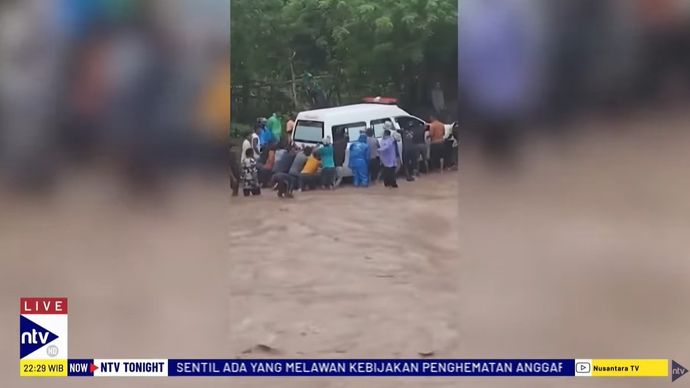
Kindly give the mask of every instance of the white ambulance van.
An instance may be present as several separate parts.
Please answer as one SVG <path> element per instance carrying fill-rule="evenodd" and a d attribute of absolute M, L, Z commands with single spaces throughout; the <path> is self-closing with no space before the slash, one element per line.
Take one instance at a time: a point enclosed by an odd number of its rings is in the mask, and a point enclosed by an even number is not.
<path fill-rule="evenodd" d="M 293 142 L 299 147 L 318 146 L 324 137 L 329 136 L 334 143 L 343 140 L 347 140 L 348 144 L 354 142 L 359 138 L 360 132 L 370 127 L 374 129 L 375 137 L 380 140 L 383 136 L 385 123 L 390 121 L 398 133 L 411 124 L 428 126 L 425 121 L 408 113 L 394 104 L 394 99 L 377 97 L 364 99 L 372 102 L 300 112 L 297 116 L 295 127 L 292 133 Z M 344 162 L 341 166 L 336 160 L 337 176 L 338 185 L 343 178 L 352 176 L 352 171 L 348 168 L 349 162 L 349 145 L 346 149 Z M 398 142 L 399 155 L 403 155 L 401 135 L 394 135 Z M 453 124 L 446 125 L 446 133 L 452 132 Z M 429 148 L 427 143 L 427 159 Z"/>
<path fill-rule="evenodd" d="M 413 122 L 422 125 L 427 125 L 424 121 L 411 115 L 395 105 L 376 103 L 363 103 L 351 105 L 300 112 L 296 118 L 295 127 L 292 133 L 293 141 L 298 147 L 314 146 L 319 145 L 324 137 L 329 136 L 334 143 L 346 140 L 348 144 L 354 142 L 359 138 L 360 132 L 370 127 L 374 129 L 375 135 L 379 140 L 383 137 L 385 123 L 390 121 L 397 131 Z M 344 161 L 341 165 L 336 159 L 336 184 L 339 185 L 343 178 L 352 176 L 352 172 L 349 168 L 349 145 L 345 151 Z M 402 156 L 402 142 L 398 140 L 398 148 Z M 395 138 L 401 139 L 400 135 Z"/>
<path fill-rule="evenodd" d="M 398 132 L 412 121 L 421 125 L 427 125 L 423 120 L 411 115 L 395 105 L 371 103 L 363 103 L 351 105 L 301 112 L 297 115 L 295 127 L 292 134 L 294 143 L 301 147 L 319 145 L 324 137 L 330 136 L 333 142 L 344 139 L 350 143 L 357 140 L 361 131 L 369 127 L 374 129 L 375 135 L 379 140 L 383 135 L 385 122 L 390 121 Z"/>

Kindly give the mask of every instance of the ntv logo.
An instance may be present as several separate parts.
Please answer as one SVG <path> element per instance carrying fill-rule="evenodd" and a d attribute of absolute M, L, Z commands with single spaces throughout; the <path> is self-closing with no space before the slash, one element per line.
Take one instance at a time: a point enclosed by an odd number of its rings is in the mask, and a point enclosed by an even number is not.
<path fill-rule="evenodd" d="M 48 338 L 51 333 L 48 331 L 41 332 L 34 329 L 32 329 L 31 332 L 23 332 L 21 335 L 21 344 L 39 344 L 43 345 L 47 344 Z"/>
<path fill-rule="evenodd" d="M 676 381 L 679 378 L 686 374 L 688 371 L 687 369 L 675 361 L 672 360 L 672 371 L 671 369 L 672 375 L 672 381 Z"/>
<path fill-rule="evenodd" d="M 50 331 L 32 321 L 24 316 L 20 316 L 20 357 L 23 358 L 46 345 L 56 340 L 58 336 Z"/>
<path fill-rule="evenodd" d="M 68 356 L 68 299 L 63 297 L 33 297 L 29 298 L 20 298 L 20 323 L 19 332 L 20 358 L 36 360 L 51 359 L 58 357 L 66 360 Z"/>

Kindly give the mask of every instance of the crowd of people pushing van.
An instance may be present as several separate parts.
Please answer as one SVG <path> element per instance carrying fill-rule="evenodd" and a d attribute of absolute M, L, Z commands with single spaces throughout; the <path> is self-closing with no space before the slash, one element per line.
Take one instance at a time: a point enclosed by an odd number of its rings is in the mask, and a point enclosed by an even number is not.
<path fill-rule="evenodd" d="M 334 190 L 345 177 L 352 176 L 355 187 L 367 187 L 382 180 L 386 188 L 398 188 L 397 175 L 402 170 L 408 182 L 415 181 L 419 174 L 458 168 L 458 125 L 453 125 L 452 131 L 445 130 L 448 126 L 432 115 L 428 125 L 410 123 L 407 127 L 396 129 L 391 121 L 384 123 L 382 139 L 377 139 L 373 128 L 362 129 L 357 140 L 351 143 L 346 137 L 333 141 L 328 135 L 320 143 L 313 146 L 300 147 L 292 142 L 292 132 L 295 127 L 294 115 L 284 126 L 275 112 L 269 119 L 259 118 L 252 132 L 243 141 L 238 165 L 236 158 L 232 156 L 230 172 L 233 196 L 237 196 L 241 188 L 245 197 L 261 195 L 262 189 L 273 189 L 282 198 L 293 198 L 295 190 L 300 191 L 321 189 Z"/>

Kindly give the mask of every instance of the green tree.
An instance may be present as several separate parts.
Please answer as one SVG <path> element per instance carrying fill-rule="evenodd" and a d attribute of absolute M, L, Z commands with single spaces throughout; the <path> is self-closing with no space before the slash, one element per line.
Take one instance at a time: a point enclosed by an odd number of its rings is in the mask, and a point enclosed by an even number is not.
<path fill-rule="evenodd" d="M 422 104 L 425 99 L 425 89 L 436 77 L 457 84 L 457 1 L 450 0 L 232 0 L 232 69 L 233 85 L 273 85 L 265 104 L 294 104 L 291 87 L 295 74 L 298 79 L 305 71 L 318 76 L 327 76 L 331 86 L 344 96 L 344 102 L 353 102 L 365 95 L 391 95 L 400 97 L 406 104 Z M 242 104 L 233 105 L 233 117 L 242 117 Z M 254 91 L 244 88 L 240 93 L 249 99 Z"/>

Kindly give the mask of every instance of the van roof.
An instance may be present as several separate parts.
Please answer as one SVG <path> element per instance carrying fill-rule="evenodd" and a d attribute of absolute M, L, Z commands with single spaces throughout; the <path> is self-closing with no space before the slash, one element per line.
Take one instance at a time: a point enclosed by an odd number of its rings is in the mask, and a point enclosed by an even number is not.
<path fill-rule="evenodd" d="M 389 117 L 405 116 L 409 114 L 397 106 L 393 105 L 388 105 L 364 103 L 336 107 L 299 112 L 298 117 L 307 120 L 316 120 L 323 121 L 327 118 L 333 120 L 339 117 L 358 117 L 364 120 L 375 119 L 377 115 Z"/>

